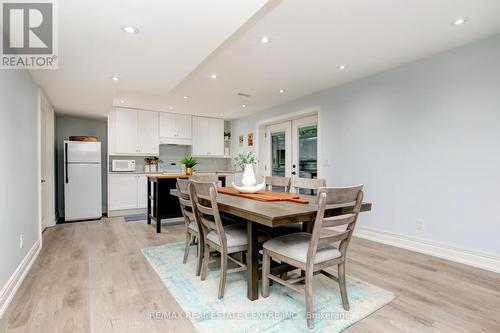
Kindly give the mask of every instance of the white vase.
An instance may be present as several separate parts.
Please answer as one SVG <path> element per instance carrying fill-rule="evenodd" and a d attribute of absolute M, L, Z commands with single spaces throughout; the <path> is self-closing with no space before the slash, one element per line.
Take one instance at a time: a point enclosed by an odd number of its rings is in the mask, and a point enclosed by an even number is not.
<path fill-rule="evenodd" d="M 252 187 L 256 185 L 256 180 L 252 164 L 246 164 L 244 170 L 244 172 L 242 180 L 242 185 L 245 187 Z"/>

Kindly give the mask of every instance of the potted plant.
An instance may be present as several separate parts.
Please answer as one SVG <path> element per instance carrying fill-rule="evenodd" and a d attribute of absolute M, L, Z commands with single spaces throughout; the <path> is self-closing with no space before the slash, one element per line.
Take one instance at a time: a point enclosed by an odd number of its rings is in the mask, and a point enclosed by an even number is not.
<path fill-rule="evenodd" d="M 158 157 L 145 157 L 144 160 L 146 164 L 145 165 L 145 172 L 157 172 L 158 170 L 158 166 L 159 162 L 161 162 Z"/>
<path fill-rule="evenodd" d="M 186 166 L 186 175 L 192 175 L 192 168 L 198 164 L 199 162 L 191 156 L 188 155 L 181 159 L 180 163 Z"/>
<path fill-rule="evenodd" d="M 235 164 L 241 168 L 244 172 L 242 180 L 243 187 L 252 187 L 256 185 L 256 180 L 254 172 L 253 165 L 257 164 L 258 160 L 254 151 L 249 151 L 245 153 L 241 153 L 237 156 L 234 159 Z"/>

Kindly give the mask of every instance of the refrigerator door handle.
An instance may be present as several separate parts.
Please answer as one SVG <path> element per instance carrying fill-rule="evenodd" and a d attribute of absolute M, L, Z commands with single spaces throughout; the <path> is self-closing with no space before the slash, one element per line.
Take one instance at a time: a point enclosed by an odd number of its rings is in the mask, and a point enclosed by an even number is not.
<path fill-rule="evenodd" d="M 68 143 L 65 143 L 65 183 L 69 183 L 68 166 Z"/>

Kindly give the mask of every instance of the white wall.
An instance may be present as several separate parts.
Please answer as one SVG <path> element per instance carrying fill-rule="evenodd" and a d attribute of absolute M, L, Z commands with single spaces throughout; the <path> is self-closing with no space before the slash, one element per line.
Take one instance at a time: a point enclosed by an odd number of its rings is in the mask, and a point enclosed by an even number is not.
<path fill-rule="evenodd" d="M 36 85 L 27 71 L 17 70 L 0 70 L 0 139 L 1 145 L 0 180 L 0 289 L 4 287 L 39 237 L 39 191 L 38 130 L 38 91 Z M 19 244 L 19 237 L 22 233 L 24 237 L 24 245 L 21 250 Z"/>
<path fill-rule="evenodd" d="M 500 197 L 500 35 L 491 38 L 313 95 L 232 122 L 233 153 L 249 148 L 238 146 L 238 135 L 256 131 L 256 121 L 319 105 L 321 109 L 321 134 L 323 163 L 323 175 L 329 186 L 365 183 L 366 199 L 373 202 L 373 212 L 361 216 L 359 225 L 374 229 L 395 233 L 500 256 L 500 218 L 496 211 Z M 425 231 L 416 230 L 416 219 L 423 219 L 427 225 Z"/>

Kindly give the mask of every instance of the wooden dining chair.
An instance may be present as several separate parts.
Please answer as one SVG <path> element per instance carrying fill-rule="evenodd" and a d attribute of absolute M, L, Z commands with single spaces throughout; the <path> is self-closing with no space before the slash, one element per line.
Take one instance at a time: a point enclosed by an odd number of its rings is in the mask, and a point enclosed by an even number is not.
<path fill-rule="evenodd" d="M 200 173 L 195 173 L 191 178 L 191 180 L 195 180 L 199 182 L 208 182 L 215 183 L 217 184 L 219 180 L 218 175 L 214 173 L 204 173 L 198 174 Z"/>
<path fill-rule="evenodd" d="M 317 190 L 321 187 L 326 187 L 326 180 L 324 179 L 310 178 L 297 178 L 295 177 L 291 179 L 291 192 L 296 193 L 300 193 L 300 190 L 309 190 L 312 192 L 317 192 Z"/>
<path fill-rule="evenodd" d="M 231 255 L 246 252 L 248 248 L 246 226 L 241 224 L 223 225 L 217 203 L 217 190 L 215 184 L 211 182 L 200 182 L 193 180 L 190 189 L 191 196 L 193 200 L 193 205 L 195 218 L 199 220 L 204 240 L 203 262 L 201 272 L 201 280 L 205 280 L 210 258 L 210 250 L 214 250 L 220 253 L 221 270 L 218 294 L 219 299 L 223 298 L 227 274 L 247 270 L 246 264 Z M 228 260 L 234 261 L 239 267 L 227 270 Z M 268 239 L 267 235 L 263 234 L 259 234 L 259 240 L 261 243 Z"/>
<path fill-rule="evenodd" d="M 346 253 L 361 207 L 363 197 L 362 184 L 353 187 L 335 188 L 319 188 L 318 193 L 318 210 L 312 234 L 303 232 L 283 236 L 272 239 L 263 244 L 263 249 L 262 297 L 268 297 L 270 280 L 275 281 L 305 295 L 308 328 L 312 328 L 314 324 L 312 316 L 313 308 L 313 275 L 321 273 L 339 283 L 343 308 L 348 312 L 349 306 L 347 294 L 345 272 Z M 271 258 L 278 260 L 305 271 L 305 276 L 284 280 L 270 273 Z M 341 204 L 348 204 L 352 204 L 353 209 L 339 216 L 325 217 L 325 211 L 326 205 Z M 323 269 L 337 264 L 338 272 L 337 277 Z M 345 226 L 345 231 L 335 232 L 327 228 Z M 305 279 L 305 285 L 297 284 Z"/>
<path fill-rule="evenodd" d="M 290 177 L 267 176 L 266 176 L 264 180 L 265 180 L 266 189 L 269 191 L 278 190 L 283 187 L 285 193 L 289 193 L 290 191 Z"/>
<path fill-rule="evenodd" d="M 293 177 L 295 178 L 291 178 L 290 185 L 290 192 L 299 194 L 301 190 L 310 190 L 310 192 L 317 192 L 320 187 L 326 187 L 326 181 L 323 179 L 299 178 Z M 287 225 L 277 228 L 273 232 L 274 235 L 283 235 L 302 231 L 302 223 L 293 224 Z M 286 278 L 286 273 L 283 273 L 283 277 Z"/>
<path fill-rule="evenodd" d="M 189 189 L 191 181 L 187 179 L 177 179 L 176 187 L 180 205 L 185 224 L 185 248 L 183 260 L 183 264 L 186 264 L 191 246 L 195 240 L 198 242 L 197 247 L 197 259 L 196 276 L 200 275 L 202 259 L 203 242 L 203 238 L 200 232 L 201 229 L 196 220 L 194 215 L 193 206 Z"/>

